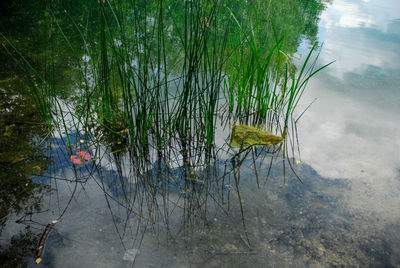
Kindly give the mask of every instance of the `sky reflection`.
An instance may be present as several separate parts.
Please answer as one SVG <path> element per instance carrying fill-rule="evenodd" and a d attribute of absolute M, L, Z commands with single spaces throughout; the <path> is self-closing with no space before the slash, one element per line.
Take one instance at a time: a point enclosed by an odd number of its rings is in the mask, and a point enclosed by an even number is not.
<path fill-rule="evenodd" d="M 320 22 L 320 30 L 319 37 L 320 41 L 324 42 L 323 60 L 328 62 L 334 59 L 338 61 L 331 68 L 332 75 L 342 78 L 345 73 L 350 72 L 362 73 L 370 66 L 392 69 L 398 69 L 399 65 L 400 19 L 399 21 L 400 7 L 397 1 L 346 1 L 340 0 L 335 2 L 321 15 Z"/>
<path fill-rule="evenodd" d="M 400 6 L 397 1 L 335 1 L 321 16 L 319 40 L 324 43 L 319 62 L 325 64 L 333 60 L 337 61 L 317 76 L 309 85 L 304 100 L 304 106 L 316 98 L 318 99 L 300 121 L 301 147 L 302 158 L 323 176 L 331 178 L 344 178 L 352 180 L 353 192 L 349 199 L 356 209 L 362 208 L 382 216 L 387 220 L 395 220 L 400 218 L 397 207 L 400 201 L 397 194 L 400 190 L 399 168 L 400 164 L 400 120 L 398 119 L 400 98 Z"/>

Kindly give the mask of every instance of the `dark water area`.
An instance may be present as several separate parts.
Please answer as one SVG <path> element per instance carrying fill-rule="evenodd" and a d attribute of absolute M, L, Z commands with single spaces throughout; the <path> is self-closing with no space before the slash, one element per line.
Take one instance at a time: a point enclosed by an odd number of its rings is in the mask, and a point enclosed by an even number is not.
<path fill-rule="evenodd" d="M 215 145 L 209 154 L 204 144 L 186 151 L 180 147 L 161 157 L 157 155 L 143 163 L 127 143 L 131 140 L 127 125 L 115 123 L 118 131 L 108 128 L 105 122 L 80 123 L 85 106 L 80 101 L 84 96 L 80 89 L 102 84 L 96 75 L 97 65 L 93 60 L 102 58 L 105 52 L 98 47 L 102 40 L 101 13 L 111 17 L 119 15 L 101 12 L 98 1 L 3 1 L 0 5 L 2 16 L 0 20 L 2 69 L 0 73 L 0 261 L 3 267 L 344 267 L 399 267 L 400 261 L 400 153 L 400 133 L 398 115 L 400 60 L 399 6 L 396 1 L 333 1 L 270 0 L 259 6 L 259 27 L 244 24 L 255 3 L 232 2 L 229 6 L 242 27 L 254 30 L 267 49 L 278 34 L 284 34 L 281 50 L 287 62 L 278 57 L 272 59 L 276 71 L 290 65 L 289 73 L 299 71 L 298 66 L 305 58 L 313 41 L 323 44 L 317 66 L 337 61 L 311 79 L 301 101 L 296 135 L 289 136 L 287 145 L 297 142 L 299 147 L 282 152 L 275 147 L 262 146 L 249 149 L 244 152 L 229 147 L 231 125 L 220 118 L 216 121 Z M 171 75 L 175 78 L 184 64 L 178 59 L 182 52 L 179 29 L 184 29 L 185 14 L 181 5 L 166 0 L 167 11 L 165 46 L 170 50 L 164 65 L 171 66 Z M 50 131 L 35 90 L 44 81 L 51 86 L 58 113 L 53 113 L 59 124 Z M 121 17 L 129 25 L 143 19 L 150 25 L 154 24 L 158 1 L 148 1 L 148 16 L 143 18 L 135 3 L 121 2 L 122 10 L 129 11 Z M 153 44 L 156 30 L 140 36 L 127 26 L 125 39 L 112 38 L 114 45 L 109 44 L 107 52 L 128 44 Z M 57 220 L 46 241 L 40 264 L 36 264 L 35 254 L 45 227 L 53 220 Z M 134 70 L 146 58 L 137 46 L 137 58 L 131 58 Z M 80 159 L 80 164 L 73 163 L 72 158 L 78 152 L 90 153 L 90 159 Z M 219 21 L 228 20 L 232 17 L 224 5 Z M 198 24 L 205 28 L 213 23 L 202 16 Z M 177 83 L 169 88 L 173 94 L 185 85 Z M 110 60 L 110 78 L 119 75 Z M 149 77 L 156 76 L 159 70 L 152 67 Z M 124 94 L 119 91 L 114 98 L 124 100 Z M 123 86 L 120 82 L 110 79 L 112 86 Z M 226 25 L 235 29 L 236 23 Z"/>

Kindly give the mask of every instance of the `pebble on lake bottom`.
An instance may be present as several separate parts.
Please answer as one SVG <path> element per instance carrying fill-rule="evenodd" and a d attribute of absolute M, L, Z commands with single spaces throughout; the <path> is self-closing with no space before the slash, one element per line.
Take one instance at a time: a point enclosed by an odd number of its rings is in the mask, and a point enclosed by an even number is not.
<path fill-rule="evenodd" d="M 123 260 L 133 262 L 135 261 L 136 256 L 139 252 L 139 250 L 137 249 L 127 249 L 123 257 Z"/>

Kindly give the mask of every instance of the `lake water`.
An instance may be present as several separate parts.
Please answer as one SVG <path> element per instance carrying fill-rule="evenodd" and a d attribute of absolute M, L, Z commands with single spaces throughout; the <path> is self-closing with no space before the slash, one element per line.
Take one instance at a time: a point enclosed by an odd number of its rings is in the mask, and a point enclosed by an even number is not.
<path fill-rule="evenodd" d="M 302 181 L 298 180 L 288 165 L 288 160 L 279 156 L 271 161 L 271 154 L 261 149 L 252 150 L 242 161 L 231 161 L 232 152 L 219 151 L 211 165 L 195 169 L 190 185 L 181 178 L 185 170 L 178 163 L 171 169 L 157 161 L 152 169 L 137 173 L 137 168 L 131 164 L 127 155 L 112 155 L 102 146 L 97 146 L 89 136 L 81 142 L 82 137 L 70 132 L 68 138 L 78 149 L 91 151 L 96 160 L 84 165 L 72 165 L 65 132 L 57 132 L 48 137 L 37 116 L 33 114 L 28 95 L 13 74 L 1 81 L 2 107 L 1 151 L 2 185 L 1 257 L 8 267 L 257 267 L 291 267 L 374 266 L 398 267 L 400 262 L 400 119 L 400 4 L 396 0 L 332 0 L 318 16 L 318 33 L 314 36 L 323 46 L 318 61 L 319 65 L 335 62 L 311 79 L 301 100 L 300 109 L 312 104 L 298 122 L 299 154 L 294 155 L 293 169 Z M 49 234 L 41 263 L 36 265 L 33 255 L 45 225 L 55 219 L 59 220 Z M 303 60 L 310 46 L 305 33 L 293 58 Z M 226 149 L 227 130 L 219 130 L 215 143 Z M 18 178 L 17 184 L 6 178 Z M 68 52 L 61 57 L 69 60 Z M 63 74 L 71 74 L 62 69 Z"/>

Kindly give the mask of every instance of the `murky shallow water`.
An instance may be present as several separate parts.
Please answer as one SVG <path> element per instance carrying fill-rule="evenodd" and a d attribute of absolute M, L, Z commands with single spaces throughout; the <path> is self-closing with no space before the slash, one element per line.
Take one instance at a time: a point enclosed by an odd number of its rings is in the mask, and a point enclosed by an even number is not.
<path fill-rule="evenodd" d="M 119 167 L 112 158 L 107 157 L 82 167 L 73 167 L 63 145 L 64 139 L 53 138 L 47 155 L 52 161 L 47 171 L 38 171 L 41 167 L 33 163 L 29 168 L 41 176 L 31 176 L 32 180 L 50 185 L 52 190 L 42 196 L 40 212 L 21 218 L 21 214 L 9 216 L 1 234 L 3 254 L 16 254 L 21 261 L 28 250 L 36 246 L 44 225 L 54 219 L 61 219 L 49 236 L 43 261 L 37 266 L 32 257 L 25 258 L 28 266 L 68 267 L 193 267 L 232 267 L 365 266 L 395 266 L 400 264 L 400 196 L 400 126 L 398 118 L 399 108 L 400 46 L 399 5 L 394 1 L 334 1 L 320 17 L 319 39 L 325 43 L 320 58 L 322 63 L 338 60 L 310 83 L 303 102 L 305 106 L 315 98 L 319 98 L 301 119 L 299 126 L 301 161 L 294 168 L 302 180 L 302 185 L 290 171 L 283 179 L 282 159 L 275 160 L 269 170 L 269 158 L 255 160 L 257 169 L 250 157 L 240 166 L 240 184 L 237 188 L 238 170 L 223 175 L 233 164 L 219 159 L 209 170 L 217 179 L 211 183 L 201 184 L 189 189 L 179 183 L 179 169 L 172 170 L 170 175 L 175 182 L 168 187 L 161 183 L 158 187 L 146 188 L 140 180 L 155 179 L 149 171 L 141 177 L 135 176 L 129 165 L 122 160 Z M 17 236 L 20 230 L 25 236 L 12 242 L 9 238 Z M 206 176 L 207 170 L 199 170 L 199 180 Z M 4 250 L 11 245 L 13 250 Z"/>

